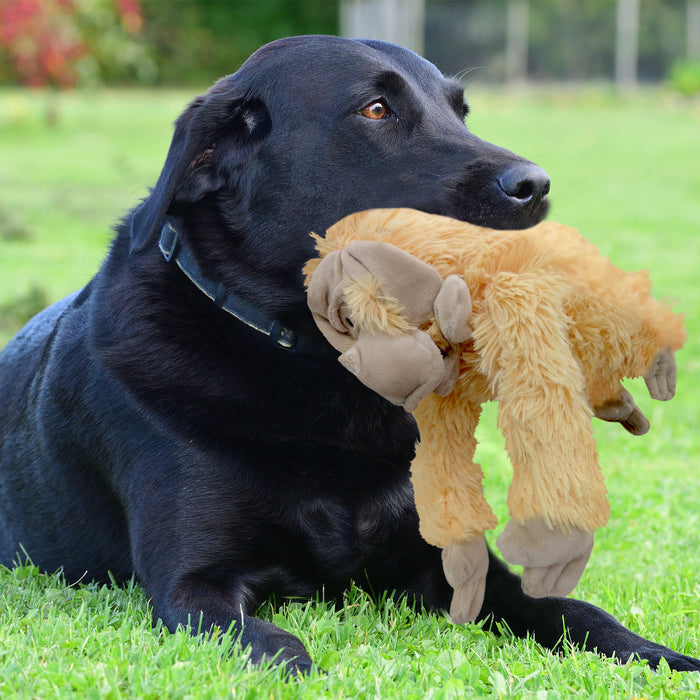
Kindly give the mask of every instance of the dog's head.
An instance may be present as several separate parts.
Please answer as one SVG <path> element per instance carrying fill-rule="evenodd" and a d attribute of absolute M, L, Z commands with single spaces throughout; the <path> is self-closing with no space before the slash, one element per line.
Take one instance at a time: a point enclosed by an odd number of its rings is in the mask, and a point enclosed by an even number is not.
<path fill-rule="evenodd" d="M 188 238 L 195 250 L 202 235 L 209 239 L 209 249 L 201 252 L 227 285 L 245 277 L 254 297 L 256 283 L 264 284 L 272 275 L 295 296 L 303 292 L 300 269 L 314 249 L 309 231 L 321 232 L 349 213 L 376 207 L 409 207 L 497 228 L 521 228 L 536 224 L 546 214 L 549 179 L 542 169 L 506 150 L 477 138 L 465 127 L 466 106 L 460 84 L 444 78 L 433 65 L 406 49 L 376 41 L 359 41 L 323 36 L 285 38 L 262 47 L 234 74 L 219 81 L 206 94 L 194 100 L 177 121 L 166 163 L 153 191 L 131 218 L 131 251 L 140 251 L 153 240 L 166 213 L 182 216 Z"/>

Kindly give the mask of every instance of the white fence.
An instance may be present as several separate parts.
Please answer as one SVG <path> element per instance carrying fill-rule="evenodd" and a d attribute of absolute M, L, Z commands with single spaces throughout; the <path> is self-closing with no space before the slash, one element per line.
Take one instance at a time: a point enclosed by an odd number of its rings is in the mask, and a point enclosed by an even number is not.
<path fill-rule="evenodd" d="M 447 73 L 456 74 L 473 71 L 470 80 L 482 81 L 567 80 L 615 80 L 620 87 L 630 87 L 638 81 L 662 80 L 675 60 L 687 57 L 700 60 L 700 0 L 341 0 L 341 32 L 346 36 L 379 38 L 404 45 L 425 55 Z"/>

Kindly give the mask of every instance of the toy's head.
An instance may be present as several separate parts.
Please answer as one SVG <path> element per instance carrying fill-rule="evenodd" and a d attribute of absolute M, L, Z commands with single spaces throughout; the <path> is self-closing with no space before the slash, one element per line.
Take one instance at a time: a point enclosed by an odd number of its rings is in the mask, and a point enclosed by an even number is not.
<path fill-rule="evenodd" d="M 443 280 L 434 268 L 392 245 L 374 241 L 353 241 L 344 248 L 330 252 L 322 259 L 308 282 L 308 303 L 319 329 L 334 347 L 341 352 L 340 362 L 366 385 L 392 402 L 412 411 L 423 397 L 434 391 L 444 394 L 451 391 L 457 378 L 458 356 L 451 346 L 466 341 L 471 335 L 469 324 L 471 313 L 470 295 L 463 279 L 453 276 Z M 447 343 L 446 350 L 442 351 L 423 329 L 432 321 L 436 322 Z"/>

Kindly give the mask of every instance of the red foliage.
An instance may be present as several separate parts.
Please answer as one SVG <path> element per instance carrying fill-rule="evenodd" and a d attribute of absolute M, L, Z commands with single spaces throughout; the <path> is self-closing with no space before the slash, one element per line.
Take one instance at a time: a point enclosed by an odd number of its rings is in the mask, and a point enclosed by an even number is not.
<path fill-rule="evenodd" d="M 85 51 L 75 28 L 73 0 L 0 0 L 0 43 L 5 46 L 16 71 L 22 81 L 29 85 L 36 86 L 51 84 L 62 86 L 73 86 L 77 80 L 73 64 Z"/>
<path fill-rule="evenodd" d="M 76 61 L 88 52 L 80 34 L 79 9 L 74 0 L 0 0 L 0 47 L 4 47 L 20 80 L 29 86 L 41 86 L 50 84 L 65 87 L 73 86 L 77 82 Z M 114 0 L 115 11 L 125 29 L 131 34 L 138 34 L 143 26 L 143 16 L 139 0 Z"/>
<path fill-rule="evenodd" d="M 134 35 L 140 33 L 144 23 L 142 9 L 140 4 L 140 0 L 115 0 L 116 7 L 117 11 L 121 18 L 122 24 L 129 33 Z"/>

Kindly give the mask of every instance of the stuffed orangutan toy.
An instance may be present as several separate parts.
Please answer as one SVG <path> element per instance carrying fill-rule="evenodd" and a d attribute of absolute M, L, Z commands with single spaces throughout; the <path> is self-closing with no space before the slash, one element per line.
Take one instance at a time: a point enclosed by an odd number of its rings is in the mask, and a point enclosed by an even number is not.
<path fill-rule="evenodd" d="M 625 273 L 614 266 L 574 230 L 549 221 L 527 230 L 499 231 L 409 209 L 377 209 L 350 215 L 332 226 L 324 238 L 315 235 L 319 256 L 305 264 L 309 306 L 322 333 L 341 354 L 340 362 L 372 390 L 413 412 L 421 434 L 411 472 L 422 537 L 443 550 L 444 571 L 454 591 L 450 612 L 455 622 L 473 621 L 482 606 L 488 558 L 483 532 L 496 526 L 496 519 L 482 492 L 482 468 L 473 462 L 476 428 L 484 401 L 498 400 L 498 422 L 514 472 L 507 499 L 511 519 L 496 542 L 507 562 L 523 565 L 522 589 L 531 596 L 568 595 L 577 584 L 592 551 L 594 531 L 606 523 L 610 510 L 597 458 L 591 417 L 620 422 L 635 435 L 650 427 L 620 380 L 643 375 L 652 398 L 668 401 L 675 394 L 675 352 L 684 341 L 683 317 L 651 297 L 647 273 Z"/>

